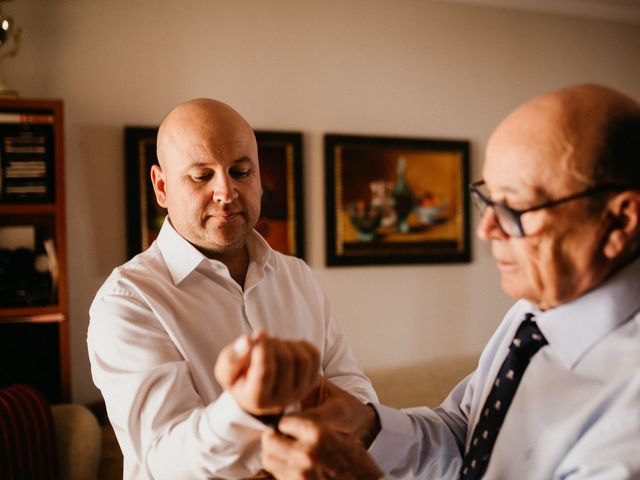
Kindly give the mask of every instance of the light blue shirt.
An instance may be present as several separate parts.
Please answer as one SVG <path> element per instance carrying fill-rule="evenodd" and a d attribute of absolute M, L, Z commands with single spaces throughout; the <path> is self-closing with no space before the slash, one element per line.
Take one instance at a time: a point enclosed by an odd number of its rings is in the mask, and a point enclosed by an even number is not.
<path fill-rule="evenodd" d="M 636 260 L 595 289 L 571 302 L 543 312 L 531 303 L 521 300 L 510 309 L 483 352 L 476 371 L 462 381 L 435 411 L 424 407 L 401 411 L 376 405 L 383 428 L 370 449 L 370 454 L 382 469 L 394 478 L 439 479 L 457 478 L 463 456 L 484 403 L 514 335 L 526 312 L 532 312 L 548 342 L 532 359 L 519 386 L 494 447 L 484 479 L 596 479 L 611 480 L 640 478 L 640 260 Z"/>

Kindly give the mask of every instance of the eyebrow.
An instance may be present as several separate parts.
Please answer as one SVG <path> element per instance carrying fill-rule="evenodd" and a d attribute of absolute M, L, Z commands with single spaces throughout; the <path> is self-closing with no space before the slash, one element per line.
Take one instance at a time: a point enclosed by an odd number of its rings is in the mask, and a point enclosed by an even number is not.
<path fill-rule="evenodd" d="M 252 162 L 251 158 L 247 157 L 248 156 L 244 156 L 234 161 L 233 164 L 246 163 L 250 163 Z"/>
<path fill-rule="evenodd" d="M 207 162 L 200 162 L 196 161 L 191 163 L 186 167 L 187 169 L 199 167 L 202 168 L 209 168 L 211 164 Z M 251 158 L 247 157 L 248 156 L 243 156 L 238 159 L 233 161 L 232 165 L 242 164 L 243 163 L 250 163 L 252 162 Z"/>
<path fill-rule="evenodd" d="M 545 201 L 552 199 L 547 190 L 543 187 L 538 186 L 532 188 L 532 193 L 534 197 L 539 197 Z M 522 194 L 523 190 L 512 186 L 508 185 L 499 189 L 501 194 L 510 194 L 515 195 Z M 489 191 L 490 195 L 496 192 Z M 487 186 L 485 182 L 485 188 Z"/>

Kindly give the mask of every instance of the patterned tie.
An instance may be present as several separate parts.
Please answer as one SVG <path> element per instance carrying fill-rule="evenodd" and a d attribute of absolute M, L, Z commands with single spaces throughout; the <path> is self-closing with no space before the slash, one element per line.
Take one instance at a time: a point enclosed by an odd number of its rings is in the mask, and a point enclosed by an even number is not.
<path fill-rule="evenodd" d="M 459 478 L 460 480 L 481 479 L 487 467 L 492 450 L 508 409 L 530 360 L 540 348 L 548 343 L 533 320 L 533 314 L 528 313 L 518 329 L 510 346 L 510 350 L 501 367 L 491 390 L 483 406 L 480 418 L 474 430 L 472 439 L 464 459 Z"/>

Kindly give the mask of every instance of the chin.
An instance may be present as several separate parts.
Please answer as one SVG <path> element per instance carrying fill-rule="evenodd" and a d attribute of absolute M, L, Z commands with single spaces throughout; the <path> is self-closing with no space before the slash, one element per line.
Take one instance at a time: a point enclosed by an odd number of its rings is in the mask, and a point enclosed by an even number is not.
<path fill-rule="evenodd" d="M 511 278 L 506 278 L 503 275 L 501 282 L 501 288 L 507 295 L 515 300 L 522 299 L 526 299 L 532 301 L 531 298 L 532 296 L 530 291 L 522 286 L 518 281 Z"/>
<path fill-rule="evenodd" d="M 233 237 L 221 236 L 223 237 L 217 236 L 214 238 L 209 240 L 209 244 L 211 249 L 220 253 L 230 253 L 244 247 L 245 247 L 248 234 L 244 232 L 242 234 L 234 235 Z"/>

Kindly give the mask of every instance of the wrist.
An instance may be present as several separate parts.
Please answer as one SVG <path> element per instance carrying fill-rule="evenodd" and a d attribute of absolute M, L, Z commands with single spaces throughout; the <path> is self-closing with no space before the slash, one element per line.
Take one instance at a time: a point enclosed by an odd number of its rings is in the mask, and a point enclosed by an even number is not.
<path fill-rule="evenodd" d="M 379 417 L 375 408 L 370 404 L 366 404 L 365 419 L 363 427 L 359 437 L 360 441 L 365 448 L 369 448 L 377 436 L 381 429 L 381 425 Z"/>
<path fill-rule="evenodd" d="M 272 428 L 276 431 L 278 431 L 278 424 L 284 413 L 277 413 L 275 414 L 264 414 L 260 415 L 252 414 L 251 415 L 265 425 Z"/>

